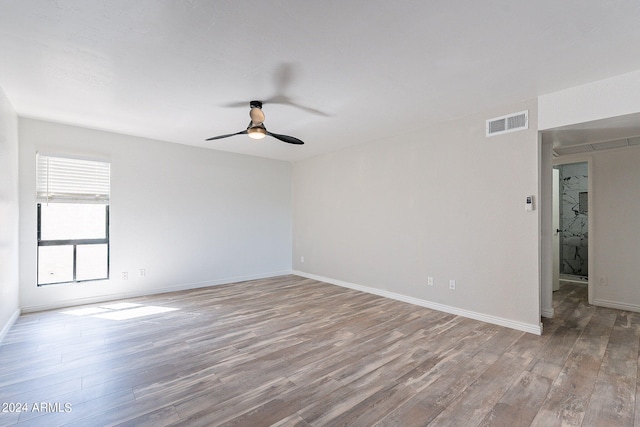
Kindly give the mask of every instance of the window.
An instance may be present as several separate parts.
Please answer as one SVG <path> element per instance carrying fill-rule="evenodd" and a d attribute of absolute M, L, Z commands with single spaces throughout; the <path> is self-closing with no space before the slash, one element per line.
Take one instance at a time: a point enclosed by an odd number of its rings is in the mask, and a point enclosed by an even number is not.
<path fill-rule="evenodd" d="M 110 164 L 102 162 L 38 155 L 37 162 L 37 203 L 38 285 L 42 285 L 105 279 L 109 279 L 109 198 Z"/>

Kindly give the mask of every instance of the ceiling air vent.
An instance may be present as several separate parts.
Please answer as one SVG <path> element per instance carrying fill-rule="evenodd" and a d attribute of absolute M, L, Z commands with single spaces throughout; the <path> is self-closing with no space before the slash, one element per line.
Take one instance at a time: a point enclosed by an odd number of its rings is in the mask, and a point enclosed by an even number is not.
<path fill-rule="evenodd" d="M 528 129 L 528 110 L 492 119 L 486 121 L 486 136 L 492 136 L 521 130 Z"/>

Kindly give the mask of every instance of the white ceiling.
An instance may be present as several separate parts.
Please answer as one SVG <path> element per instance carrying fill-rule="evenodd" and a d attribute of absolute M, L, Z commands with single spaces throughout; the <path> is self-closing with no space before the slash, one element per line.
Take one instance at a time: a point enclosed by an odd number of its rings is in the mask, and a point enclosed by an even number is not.
<path fill-rule="evenodd" d="M 0 85 L 20 115 L 180 143 L 292 161 L 393 135 L 406 135 L 419 125 L 437 122 L 631 71 L 640 69 L 640 3 L 636 0 L 465 0 L 396 1 L 380 0 L 234 0 L 0 0 Z M 296 136 L 307 143 L 297 147 L 269 138 L 255 142 L 244 135 L 205 143 L 204 138 L 243 130 L 248 124 L 248 101 L 269 99 L 285 102 L 265 104 L 266 126 L 272 132 Z M 239 102 L 243 107 L 228 107 Z"/>
<path fill-rule="evenodd" d="M 557 156 L 574 154 L 640 145 L 640 113 L 636 113 L 571 125 L 548 130 L 542 131 L 542 141 L 552 143 L 554 151 Z"/>

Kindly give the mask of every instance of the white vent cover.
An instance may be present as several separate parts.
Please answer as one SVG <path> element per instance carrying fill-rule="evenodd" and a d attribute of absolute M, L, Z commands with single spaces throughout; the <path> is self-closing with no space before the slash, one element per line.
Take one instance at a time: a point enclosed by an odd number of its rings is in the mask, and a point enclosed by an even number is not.
<path fill-rule="evenodd" d="M 521 130 L 528 129 L 528 110 L 511 114 L 487 120 L 486 123 L 486 136 L 492 136 Z"/>

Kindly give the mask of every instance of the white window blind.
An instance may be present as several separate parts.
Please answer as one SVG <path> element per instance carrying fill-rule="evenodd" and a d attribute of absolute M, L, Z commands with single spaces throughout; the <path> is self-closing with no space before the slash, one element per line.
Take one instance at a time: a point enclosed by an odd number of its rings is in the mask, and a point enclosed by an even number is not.
<path fill-rule="evenodd" d="M 102 203 L 107 204 L 109 200 L 110 176 L 110 163 L 49 156 L 37 154 L 37 197 L 38 201 L 89 203 Z"/>

